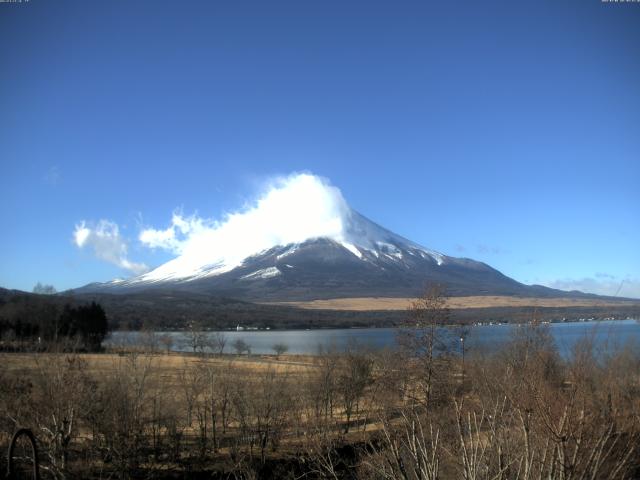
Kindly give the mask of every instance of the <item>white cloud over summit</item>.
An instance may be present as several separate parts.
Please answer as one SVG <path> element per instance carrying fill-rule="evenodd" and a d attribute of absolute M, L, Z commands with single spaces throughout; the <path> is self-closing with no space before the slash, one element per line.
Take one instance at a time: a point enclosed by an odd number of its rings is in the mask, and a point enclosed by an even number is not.
<path fill-rule="evenodd" d="M 76 225 L 74 232 L 74 243 L 80 248 L 91 248 L 96 257 L 100 259 L 118 266 L 135 274 L 141 274 L 149 269 L 145 264 L 132 262 L 127 257 L 127 243 L 121 235 L 117 224 L 106 220 L 101 220 L 94 226 L 88 226 L 85 220 Z"/>
<path fill-rule="evenodd" d="M 147 247 L 165 249 L 179 256 L 183 266 L 221 263 L 228 265 L 237 264 L 250 255 L 278 245 L 302 242 L 308 239 L 324 236 L 341 240 L 344 233 L 344 217 L 349 214 L 349 208 L 340 191 L 326 180 L 310 174 L 296 174 L 273 181 L 271 186 L 254 204 L 240 212 L 228 214 L 223 220 L 219 221 L 176 213 L 172 215 L 171 225 L 164 229 L 146 228 L 139 235 L 140 242 Z"/>

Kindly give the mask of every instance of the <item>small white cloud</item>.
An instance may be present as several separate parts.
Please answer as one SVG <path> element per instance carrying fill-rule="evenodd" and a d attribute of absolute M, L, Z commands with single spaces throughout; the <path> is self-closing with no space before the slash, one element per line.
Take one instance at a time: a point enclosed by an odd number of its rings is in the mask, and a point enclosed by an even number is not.
<path fill-rule="evenodd" d="M 187 217 L 178 212 L 173 213 L 171 225 L 167 229 L 159 230 L 150 228 L 142 231 L 139 236 L 139 240 L 148 247 L 153 248 L 158 248 L 170 251 L 177 254 L 181 253 L 189 238 L 211 229 L 216 228 L 216 223 L 211 221 L 200 218 L 195 215 Z"/>
<path fill-rule="evenodd" d="M 88 239 L 91 232 L 91 230 L 85 226 L 84 220 L 80 225 L 76 225 L 76 228 L 74 232 L 74 239 L 77 246 L 83 248 Z"/>
<path fill-rule="evenodd" d="M 609 274 L 598 273 L 595 278 L 586 277 L 581 279 L 572 279 L 570 278 L 555 280 L 545 284 L 550 287 L 568 291 L 577 290 L 582 292 L 608 296 L 613 296 L 629 298 L 640 298 L 640 279 L 629 277 L 622 279 Z"/>
<path fill-rule="evenodd" d="M 44 180 L 46 184 L 53 186 L 57 186 L 61 179 L 60 171 L 58 166 L 51 166 L 47 171 L 44 176 Z"/>
<path fill-rule="evenodd" d="M 127 257 L 127 242 L 120 234 L 118 226 L 116 223 L 106 220 L 100 220 L 94 227 L 88 226 L 85 221 L 80 222 L 75 228 L 73 235 L 75 244 L 80 248 L 91 247 L 96 257 L 107 262 L 111 263 L 136 274 L 140 274 L 146 272 L 148 268 L 145 264 L 132 262 Z"/>

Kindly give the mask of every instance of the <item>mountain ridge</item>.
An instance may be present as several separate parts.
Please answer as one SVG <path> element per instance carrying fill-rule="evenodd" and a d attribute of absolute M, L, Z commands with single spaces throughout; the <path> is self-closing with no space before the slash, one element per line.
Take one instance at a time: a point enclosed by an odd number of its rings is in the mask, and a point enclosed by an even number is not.
<path fill-rule="evenodd" d="M 310 174 L 297 174 L 289 177 L 273 187 L 250 208 L 228 216 L 221 222 L 174 214 L 171 225 L 164 230 L 146 229 L 141 232 L 139 241 L 152 248 L 164 248 L 176 254 L 174 258 L 152 270 L 129 279 L 87 285 L 77 290 L 82 293 L 128 293 L 166 289 L 234 298 L 253 302 L 303 301 L 319 299 L 362 297 L 417 297 L 427 283 L 444 284 L 448 296 L 478 296 L 497 295 L 539 297 L 584 296 L 582 292 L 567 292 L 537 285 L 525 285 L 482 262 L 467 258 L 452 257 L 414 242 L 372 221 L 349 206 L 339 190 L 324 179 Z"/>
<path fill-rule="evenodd" d="M 326 236 L 284 245 L 277 245 L 251 255 L 234 265 L 221 262 L 205 263 L 188 270 L 182 269 L 180 256 L 146 274 L 126 280 L 90 284 L 75 290 L 79 293 L 128 293 L 170 288 L 181 291 L 230 297 L 250 301 L 300 301 L 322 299 L 360 297 L 417 297 L 426 283 L 439 283 L 445 285 L 449 296 L 490 295 L 507 295 L 533 297 L 592 296 L 581 292 L 567 292 L 538 285 L 526 285 L 512 279 L 485 263 L 466 258 L 451 257 L 417 244 L 378 225 L 355 211 L 349 211 L 349 220 L 339 236 Z"/>

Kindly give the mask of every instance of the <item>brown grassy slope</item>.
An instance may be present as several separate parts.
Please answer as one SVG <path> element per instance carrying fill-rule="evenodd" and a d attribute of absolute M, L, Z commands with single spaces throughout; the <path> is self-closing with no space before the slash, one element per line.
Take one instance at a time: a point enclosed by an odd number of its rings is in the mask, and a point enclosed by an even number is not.
<path fill-rule="evenodd" d="M 629 306 L 640 306 L 640 301 L 626 300 L 609 300 L 574 298 L 537 298 L 502 296 L 469 296 L 465 297 L 449 297 L 447 304 L 452 309 L 488 308 L 495 307 L 599 307 L 628 305 Z M 291 302 L 276 302 L 272 304 L 293 306 L 308 309 L 331 310 L 364 311 L 406 310 L 414 299 L 407 298 L 358 297 L 360 298 L 348 298 Z"/>

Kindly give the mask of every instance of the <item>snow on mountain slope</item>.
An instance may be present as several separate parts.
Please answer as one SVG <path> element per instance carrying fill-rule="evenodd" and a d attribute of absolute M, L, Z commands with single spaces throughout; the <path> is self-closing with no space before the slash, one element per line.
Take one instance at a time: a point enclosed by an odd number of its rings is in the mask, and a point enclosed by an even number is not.
<path fill-rule="evenodd" d="M 316 176 L 301 174 L 287 179 L 281 184 L 273 188 L 252 208 L 242 213 L 230 215 L 224 223 L 208 223 L 199 219 L 185 219 L 175 215 L 171 226 L 165 230 L 146 229 L 140 236 L 141 241 L 153 247 L 169 248 L 177 253 L 177 257 L 153 270 L 118 284 L 122 286 L 129 286 L 167 282 L 186 282 L 223 274 L 241 266 L 246 259 L 278 246 L 288 246 L 287 250 L 280 254 L 280 259 L 294 253 L 300 244 L 313 239 L 328 239 L 340 245 L 361 261 L 367 261 L 372 255 L 376 258 L 384 257 L 401 261 L 404 255 L 418 255 L 432 258 L 439 264 L 446 260 L 444 255 L 420 246 L 372 222 L 349 207 L 339 190 Z"/>
<path fill-rule="evenodd" d="M 79 293 L 129 293 L 170 291 L 200 295 L 212 295 L 252 301 L 285 301 L 361 297 L 411 297 L 419 294 L 426 283 L 435 282 L 446 285 L 448 294 L 454 296 L 477 295 L 511 295 L 537 297 L 566 295 L 566 293 L 548 288 L 521 284 L 487 265 L 470 259 L 450 257 L 417 244 L 382 227 L 350 208 L 338 189 L 315 175 L 301 174 L 282 179 L 250 207 L 241 212 L 229 215 L 222 221 L 212 221 L 195 216 L 187 217 L 174 213 L 170 226 L 164 229 L 147 228 L 140 233 L 139 240 L 144 246 L 171 251 L 175 258 L 149 272 L 126 280 L 90 284 L 75 291 Z"/>

